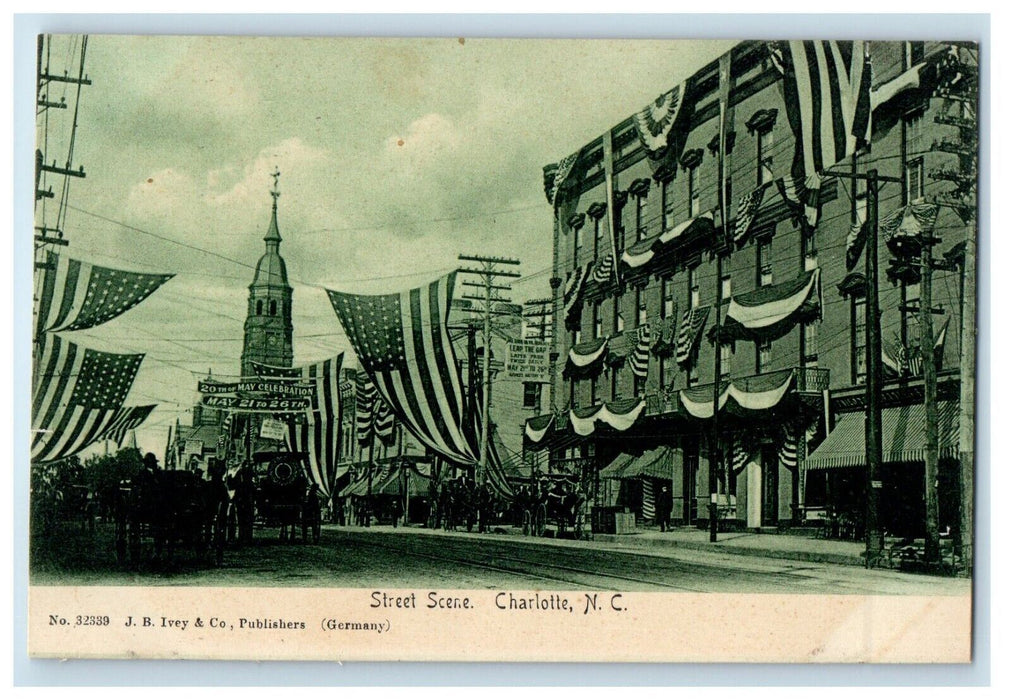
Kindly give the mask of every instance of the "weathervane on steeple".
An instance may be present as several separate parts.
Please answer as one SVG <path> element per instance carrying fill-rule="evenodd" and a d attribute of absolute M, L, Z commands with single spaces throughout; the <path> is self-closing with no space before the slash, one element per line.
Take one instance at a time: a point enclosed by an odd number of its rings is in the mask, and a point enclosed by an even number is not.
<path fill-rule="evenodd" d="M 273 199 L 275 208 L 276 208 L 277 199 L 280 197 L 280 192 L 278 188 L 278 182 L 281 172 L 276 165 L 274 171 L 270 174 L 273 179 L 273 186 L 270 192 Z"/>

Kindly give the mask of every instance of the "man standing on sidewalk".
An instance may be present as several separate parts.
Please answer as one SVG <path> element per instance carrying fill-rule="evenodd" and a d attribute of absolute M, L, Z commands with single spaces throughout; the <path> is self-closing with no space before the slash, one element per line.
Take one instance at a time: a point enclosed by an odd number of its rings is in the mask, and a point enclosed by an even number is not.
<path fill-rule="evenodd" d="M 658 496 L 657 501 L 657 515 L 660 531 L 665 532 L 670 529 L 670 520 L 672 505 L 672 501 L 669 484 L 664 483 Z"/>

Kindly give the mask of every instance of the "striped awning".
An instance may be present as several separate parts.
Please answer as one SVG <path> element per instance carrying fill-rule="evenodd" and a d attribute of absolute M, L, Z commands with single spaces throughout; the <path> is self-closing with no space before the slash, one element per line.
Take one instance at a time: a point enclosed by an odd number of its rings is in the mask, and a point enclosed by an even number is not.
<path fill-rule="evenodd" d="M 637 456 L 623 454 L 616 458 L 613 462 L 600 472 L 600 478 L 619 479 L 630 479 L 642 477 L 647 477 L 659 479 L 672 479 L 674 460 L 679 459 L 679 453 L 670 446 L 661 446 Z"/>
<path fill-rule="evenodd" d="M 883 463 L 896 462 L 916 462 L 925 460 L 926 430 L 925 407 L 921 404 L 889 408 L 882 410 L 882 459 Z M 807 459 L 804 466 L 809 470 L 860 467 L 866 466 L 865 416 L 862 412 L 841 415 L 835 427 L 825 440 Z M 938 433 L 939 457 L 958 458 L 958 403 L 950 401 L 940 401 L 938 405 Z"/>

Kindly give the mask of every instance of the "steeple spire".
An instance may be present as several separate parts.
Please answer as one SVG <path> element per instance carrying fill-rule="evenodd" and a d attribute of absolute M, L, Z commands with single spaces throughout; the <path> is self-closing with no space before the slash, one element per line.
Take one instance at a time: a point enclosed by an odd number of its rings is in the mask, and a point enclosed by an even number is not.
<path fill-rule="evenodd" d="M 268 252 L 277 252 L 277 248 L 282 239 L 281 238 L 277 222 L 277 201 L 281 194 L 278 187 L 278 181 L 281 173 L 275 165 L 274 172 L 270 174 L 273 179 L 273 185 L 270 191 L 270 194 L 273 200 L 271 218 L 267 233 L 264 239 L 267 243 L 267 248 Z"/>

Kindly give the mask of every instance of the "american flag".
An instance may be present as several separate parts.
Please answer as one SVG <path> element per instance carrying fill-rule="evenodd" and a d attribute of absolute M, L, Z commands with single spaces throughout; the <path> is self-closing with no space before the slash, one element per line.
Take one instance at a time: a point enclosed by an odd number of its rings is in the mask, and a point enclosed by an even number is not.
<path fill-rule="evenodd" d="M 372 438 L 373 417 L 376 400 L 375 388 L 365 371 L 358 371 L 356 377 L 356 439 L 360 445 L 368 445 Z"/>
<path fill-rule="evenodd" d="M 592 276 L 593 281 L 602 284 L 608 283 L 612 278 L 614 267 L 614 258 L 612 253 L 606 253 L 594 266 Z"/>
<path fill-rule="evenodd" d="M 171 278 L 173 274 L 155 274 L 132 272 L 102 267 L 50 253 L 47 270 L 43 280 L 36 321 L 36 337 L 47 331 L 72 331 L 90 328 L 105 323 L 140 303 Z"/>
<path fill-rule="evenodd" d="M 741 199 L 738 204 L 734 233 L 734 239 L 735 243 L 741 243 L 747 235 L 761 205 L 764 199 L 769 183 L 764 183 Z"/>
<path fill-rule="evenodd" d="M 864 143 L 869 141 L 871 125 L 870 90 L 871 73 L 863 41 L 790 41 L 773 43 L 769 48 L 774 65 L 782 72 L 787 112 L 792 129 L 797 136 L 793 174 L 807 178 L 817 176 L 852 154 Z"/>
<path fill-rule="evenodd" d="M 298 379 L 302 377 L 304 368 L 296 367 L 282 367 L 251 361 L 249 365 L 258 378 L 283 379 Z"/>
<path fill-rule="evenodd" d="M 54 460 L 73 455 L 99 439 L 123 404 L 143 359 L 144 354 L 114 354 L 84 348 L 55 334 L 46 334 L 39 340 L 40 350 L 33 391 L 31 459 L 40 462 Z"/>
<path fill-rule="evenodd" d="M 817 175 L 803 178 L 795 177 L 785 177 L 777 179 L 775 183 L 782 198 L 794 211 L 801 224 L 809 229 L 816 228 L 820 215 L 820 179 Z"/>
<path fill-rule="evenodd" d="M 563 316 L 568 327 L 578 324 L 581 315 L 582 305 L 582 295 L 592 262 L 580 266 L 570 272 L 563 289 Z"/>
<path fill-rule="evenodd" d="M 676 360 L 680 365 L 689 361 L 709 314 L 710 308 L 707 304 L 706 306 L 697 307 L 686 310 L 683 315 L 677 338 Z"/>
<path fill-rule="evenodd" d="M 109 424 L 98 438 L 100 440 L 111 440 L 119 447 L 128 431 L 136 429 L 146 420 L 157 405 L 135 406 L 123 407 L 117 410 Z"/>
<path fill-rule="evenodd" d="M 778 454 L 780 463 L 784 466 L 791 469 L 796 468 L 798 461 L 798 440 L 787 427 L 782 427 L 780 445 Z"/>
<path fill-rule="evenodd" d="M 867 219 L 867 197 L 865 192 L 856 197 L 853 203 L 854 221 L 851 225 L 846 241 L 846 269 L 849 271 L 855 268 L 865 246 L 867 234 L 865 226 Z"/>
<path fill-rule="evenodd" d="M 389 444 L 393 442 L 395 438 L 395 426 L 396 422 L 394 414 L 387 403 L 379 397 L 375 404 L 372 423 L 376 436 L 385 443 Z"/>
<path fill-rule="evenodd" d="M 308 455 L 308 476 L 328 500 L 332 496 L 337 477 L 337 467 L 341 442 L 340 397 L 339 387 L 340 373 L 344 353 L 332 358 L 293 369 L 298 371 L 297 378 L 307 383 L 314 383 L 316 388 L 302 421 L 288 420 L 288 449 Z"/>
<path fill-rule="evenodd" d="M 231 436 L 231 430 L 234 413 L 228 413 L 224 419 L 217 440 L 217 449 L 218 457 L 225 458 L 227 454 L 227 449 Z"/>
<path fill-rule="evenodd" d="M 647 376 L 649 363 L 649 351 L 651 343 L 651 328 L 648 323 L 638 327 L 636 331 L 636 343 L 630 356 L 630 367 L 633 374 L 638 377 L 643 378 Z"/>
<path fill-rule="evenodd" d="M 745 468 L 750 457 L 750 454 L 745 441 L 744 437 L 740 435 L 735 435 L 732 441 L 731 448 L 731 464 L 734 472 L 739 472 Z"/>
<path fill-rule="evenodd" d="M 456 275 L 451 273 L 426 286 L 394 294 L 369 296 L 340 293 L 328 290 L 330 300 L 362 366 L 402 424 L 426 446 L 445 458 L 461 464 L 477 463 L 476 440 L 465 427 L 462 384 L 454 349 L 446 327 Z"/>

